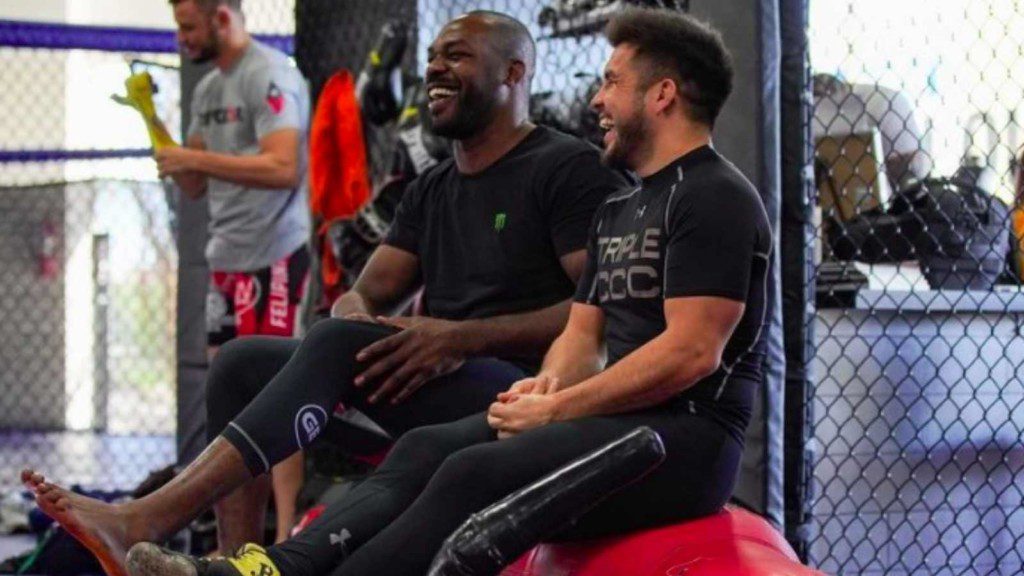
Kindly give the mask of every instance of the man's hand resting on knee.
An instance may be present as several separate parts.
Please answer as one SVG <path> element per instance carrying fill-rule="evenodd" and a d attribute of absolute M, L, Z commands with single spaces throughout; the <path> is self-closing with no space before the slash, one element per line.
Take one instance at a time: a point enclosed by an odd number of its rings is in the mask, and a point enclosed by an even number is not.
<path fill-rule="evenodd" d="M 402 329 L 398 333 L 378 341 L 359 352 L 355 359 L 370 366 L 355 379 L 355 385 L 361 387 L 381 383 L 368 399 L 372 403 L 390 400 L 391 404 L 403 401 L 431 379 L 454 372 L 463 365 L 468 355 L 462 344 L 466 338 L 460 338 L 457 322 L 420 316 L 412 317 L 378 317 L 376 322 Z"/>
<path fill-rule="evenodd" d="M 408 317 L 384 317 L 406 301 L 416 287 L 420 267 L 417 255 L 389 245 L 381 245 L 373 254 L 353 288 L 341 296 L 332 306 L 332 316 L 360 321 L 370 321 L 399 328 L 400 332 L 370 345 L 357 354 L 356 360 L 367 366 L 354 382 L 357 387 L 375 387 L 368 400 L 373 403 L 388 401 L 394 404 L 403 401 L 432 379 L 457 371 L 469 357 L 532 357 L 547 348 L 565 325 L 570 303 L 568 299 L 537 309 L 488 317 L 454 321 L 422 316 Z M 568 278 L 575 282 L 581 273 L 585 260 L 585 250 L 576 250 L 558 258 Z"/>

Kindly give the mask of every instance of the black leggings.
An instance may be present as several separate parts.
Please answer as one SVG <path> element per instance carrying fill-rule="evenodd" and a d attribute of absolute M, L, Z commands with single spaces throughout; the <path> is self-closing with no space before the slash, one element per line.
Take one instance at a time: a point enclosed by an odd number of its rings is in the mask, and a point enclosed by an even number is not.
<path fill-rule="evenodd" d="M 366 366 L 354 360 L 356 353 L 370 344 L 397 331 L 391 327 L 329 318 L 315 324 L 304 339 L 253 337 L 234 340 L 221 348 L 211 366 L 207 391 L 208 435 L 211 440 L 220 434 L 239 450 L 254 476 L 267 472 L 273 465 L 308 445 L 322 433 L 331 420 L 330 416 L 339 402 L 362 411 L 394 438 L 413 428 L 456 420 L 484 409 L 515 381 L 525 376 L 524 372 L 513 364 L 494 359 L 476 359 L 468 361 L 457 371 L 430 381 L 406 400 L 396 405 L 384 401 L 371 405 L 366 399 L 371 388 L 356 388 L 351 382 Z"/>
<path fill-rule="evenodd" d="M 332 574 L 336 576 L 423 575 L 443 542 L 470 514 L 644 424 L 660 434 L 668 454 L 665 462 L 652 473 L 597 505 L 558 539 L 593 538 L 711 514 L 722 507 L 733 490 L 743 445 L 699 403 L 677 402 L 638 412 L 606 417 L 594 417 L 552 424 L 500 441 L 480 413 L 455 422 L 416 429 L 402 436 L 379 468 L 296 537 L 268 550 L 284 576 Z"/>

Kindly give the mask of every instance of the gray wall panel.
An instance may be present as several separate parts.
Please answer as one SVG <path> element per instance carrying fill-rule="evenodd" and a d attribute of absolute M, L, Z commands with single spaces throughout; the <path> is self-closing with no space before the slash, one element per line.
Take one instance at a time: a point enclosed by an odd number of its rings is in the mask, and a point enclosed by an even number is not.
<path fill-rule="evenodd" d="M 778 105 L 779 37 L 778 7 L 774 1 L 735 0 L 731 2 L 691 0 L 690 13 L 708 22 L 720 30 L 732 54 L 735 71 L 734 89 L 716 125 L 714 139 L 715 147 L 734 163 L 757 187 L 763 197 L 773 230 L 778 231 L 780 200 Z M 783 383 L 785 363 L 782 339 L 778 237 L 777 233 L 769 287 L 768 332 L 769 347 L 765 383 L 747 433 L 747 443 L 736 493 L 737 498 L 765 515 L 780 527 L 784 524 L 782 487 Z"/>
<path fill-rule="evenodd" d="M 72 232 L 65 224 L 65 187 L 62 183 L 48 186 L 0 188 L 0 277 L 5 295 L 0 301 L 0 368 L 0 428 L 43 429 L 62 429 L 65 424 L 65 284 L 64 279 L 66 248 L 69 243 L 64 232 Z M 38 253 L 43 223 L 48 218 L 58 234 L 59 270 L 54 278 L 41 278 Z"/>
<path fill-rule="evenodd" d="M 206 199 L 196 201 L 182 197 L 179 202 L 178 225 L 179 234 L 177 240 L 179 260 L 177 323 L 178 380 L 177 401 L 177 440 L 179 464 L 187 464 L 205 447 L 205 374 L 207 366 L 206 349 L 205 302 L 208 283 L 208 274 L 204 251 L 208 236 L 207 229 L 208 215 Z M 183 135 L 187 129 L 194 87 L 210 67 L 193 65 L 182 56 L 181 80 Z"/>

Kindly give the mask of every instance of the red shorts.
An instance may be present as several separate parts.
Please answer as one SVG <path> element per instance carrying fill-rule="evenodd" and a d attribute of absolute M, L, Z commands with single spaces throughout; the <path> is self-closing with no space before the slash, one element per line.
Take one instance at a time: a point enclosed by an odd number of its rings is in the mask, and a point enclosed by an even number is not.
<path fill-rule="evenodd" d="M 308 251 L 303 247 L 269 267 L 251 272 L 231 272 L 215 271 L 211 272 L 206 309 L 208 345 L 219 346 L 238 336 L 257 335 L 294 336 L 299 307 L 306 285 L 310 263 Z"/>

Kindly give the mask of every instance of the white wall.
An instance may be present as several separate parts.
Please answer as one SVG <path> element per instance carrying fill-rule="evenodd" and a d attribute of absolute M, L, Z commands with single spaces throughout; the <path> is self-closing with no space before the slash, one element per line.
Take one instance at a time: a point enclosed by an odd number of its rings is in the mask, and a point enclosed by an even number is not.
<path fill-rule="evenodd" d="M 166 1 L 159 0 L 0 0 L 0 19 L 41 22 L 68 23 L 88 25 L 163 28 L 170 28 L 174 25 L 170 9 Z"/>
<path fill-rule="evenodd" d="M 91 25 L 137 27 L 160 28 L 172 29 L 174 25 L 170 4 L 164 0 L 67 0 L 67 22 L 76 24 Z"/>
<path fill-rule="evenodd" d="M 0 0 L 0 19 L 57 22 L 65 21 L 66 6 L 67 0 Z"/>
<path fill-rule="evenodd" d="M 0 0 L 0 19 L 45 22 L 62 22 L 91 25 L 160 28 L 172 29 L 174 24 L 169 3 L 165 0 Z M 243 0 L 243 9 L 247 16 L 251 31 L 259 33 L 290 34 L 294 32 L 294 0 Z"/>

